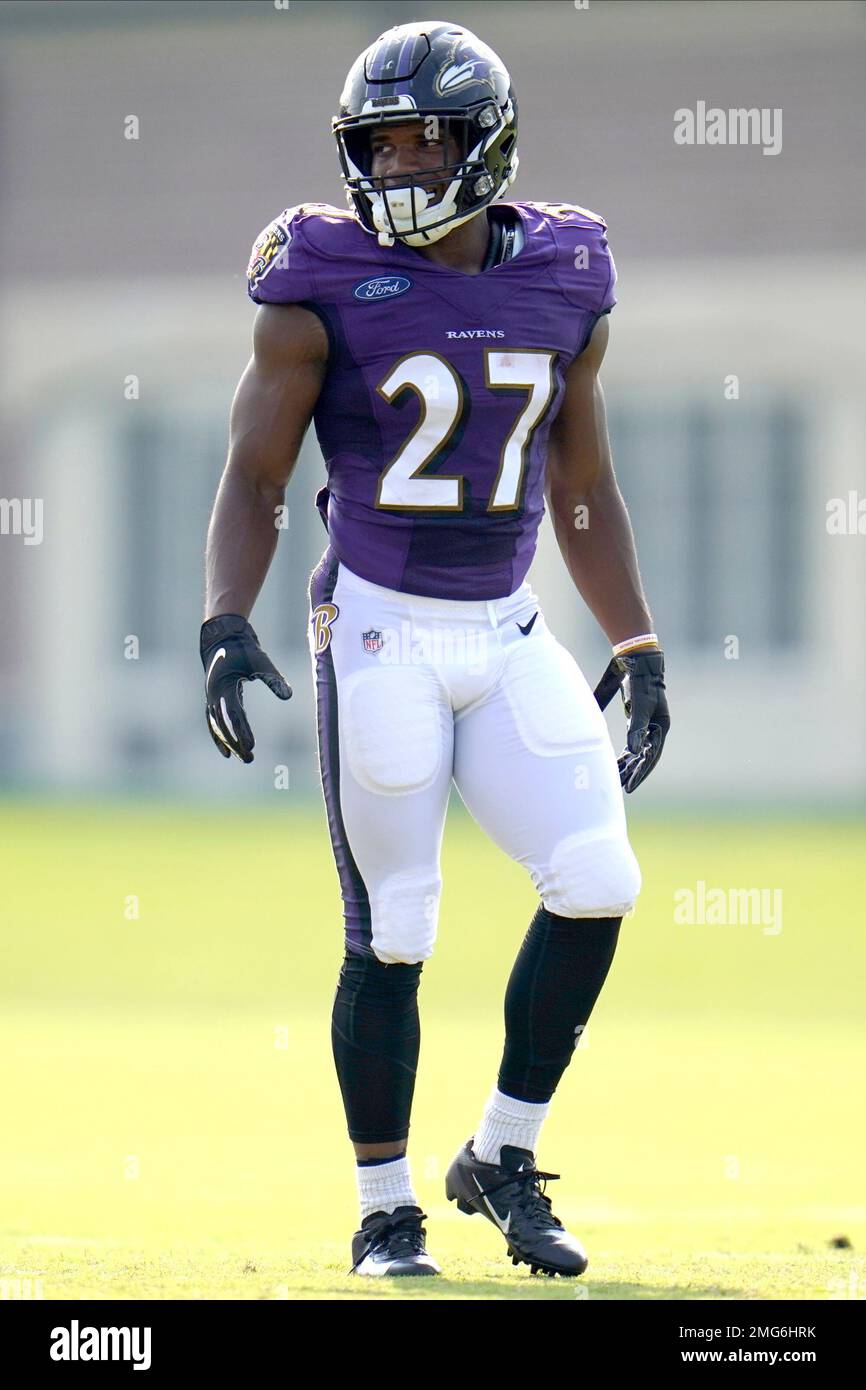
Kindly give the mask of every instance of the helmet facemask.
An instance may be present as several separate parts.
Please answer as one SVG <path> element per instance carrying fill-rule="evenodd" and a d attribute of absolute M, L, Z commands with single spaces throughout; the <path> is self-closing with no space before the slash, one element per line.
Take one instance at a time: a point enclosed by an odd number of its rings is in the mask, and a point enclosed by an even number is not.
<path fill-rule="evenodd" d="M 511 100 L 503 110 L 493 101 L 480 103 L 476 109 L 457 112 L 413 109 L 405 98 L 389 101 L 390 111 L 375 110 L 333 120 L 333 131 L 337 139 L 347 195 L 365 229 L 378 235 L 380 244 L 387 247 L 398 241 L 416 247 L 431 244 L 472 218 L 507 191 L 517 172 L 515 108 Z M 373 131 L 414 120 L 422 121 L 431 138 L 442 139 L 446 153 L 455 139 L 458 154 L 455 160 L 409 174 L 372 176 L 371 136 Z"/>

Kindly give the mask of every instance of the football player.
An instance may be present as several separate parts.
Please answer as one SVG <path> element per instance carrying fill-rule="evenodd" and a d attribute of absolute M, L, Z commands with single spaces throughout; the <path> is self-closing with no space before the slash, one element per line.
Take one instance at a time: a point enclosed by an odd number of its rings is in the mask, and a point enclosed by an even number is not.
<path fill-rule="evenodd" d="M 283 700 L 292 694 L 247 621 L 276 547 L 275 518 L 311 417 L 327 467 L 327 483 L 316 497 L 328 544 L 309 581 L 310 643 L 322 788 L 344 909 L 345 949 L 332 1010 L 333 1053 L 356 1163 L 361 1222 L 352 1242 L 353 1272 L 369 1276 L 436 1274 L 410 1172 L 407 1143 L 419 1048 L 418 984 L 436 939 L 441 884 L 439 854 L 451 780 L 477 822 L 530 876 L 540 899 L 506 987 L 504 1047 L 498 1073 L 478 1124 L 447 1170 L 446 1195 L 466 1214 L 482 1214 L 502 1232 L 510 1258 L 548 1274 L 580 1275 L 588 1263 L 583 1247 L 554 1214 L 536 1155 L 541 1126 L 611 966 L 623 917 L 635 903 L 641 877 L 626 832 L 623 791 L 634 792 L 658 761 L 669 725 L 662 655 L 641 585 L 630 522 L 612 470 L 599 372 L 607 344 L 616 273 L 600 216 L 572 203 L 502 202 L 517 173 L 517 101 L 506 66 L 476 35 L 448 22 L 397 26 L 378 38 L 351 66 L 333 124 L 350 209 L 305 203 L 283 210 L 256 239 L 248 269 L 248 294 L 257 305 L 252 354 L 232 406 L 229 454 L 209 530 L 206 611 L 201 636 L 208 727 L 221 753 L 252 761 L 254 743 L 242 703 L 242 682 L 260 678 Z M 594 694 L 575 661 L 550 631 L 527 577 L 546 500 L 570 578 L 613 645 L 610 663 Z M 627 745 L 618 762 L 601 711 L 618 690 L 626 701 Z"/>

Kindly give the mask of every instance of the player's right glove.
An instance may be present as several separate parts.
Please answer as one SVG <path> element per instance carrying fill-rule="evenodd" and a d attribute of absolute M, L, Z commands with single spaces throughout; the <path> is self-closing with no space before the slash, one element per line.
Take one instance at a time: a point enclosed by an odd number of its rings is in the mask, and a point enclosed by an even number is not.
<path fill-rule="evenodd" d="M 221 754 L 227 758 L 233 753 L 244 763 L 252 763 L 255 743 L 243 706 L 242 682 L 260 678 L 279 699 L 288 700 L 292 695 L 292 689 L 261 648 L 256 633 L 246 619 L 239 615 L 227 614 L 210 618 L 201 625 L 200 652 L 206 676 L 206 719 L 209 731 Z"/>
<path fill-rule="evenodd" d="M 660 757 L 670 725 L 664 678 L 664 654 L 659 648 L 634 650 L 612 659 L 593 693 L 603 711 L 617 690 L 621 691 L 628 725 L 627 746 L 617 760 L 621 784 L 626 793 L 632 793 L 650 773 Z"/>

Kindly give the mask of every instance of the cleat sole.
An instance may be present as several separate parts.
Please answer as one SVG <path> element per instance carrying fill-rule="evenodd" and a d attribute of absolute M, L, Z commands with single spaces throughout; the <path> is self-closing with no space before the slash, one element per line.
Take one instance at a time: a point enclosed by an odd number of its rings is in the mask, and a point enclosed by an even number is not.
<path fill-rule="evenodd" d="M 558 1276 L 565 1278 L 578 1278 L 584 1271 L 565 1270 L 534 1262 L 527 1257 L 521 1256 L 509 1247 L 507 1253 L 516 1267 L 522 1264 L 529 1265 L 531 1275 L 542 1274 L 552 1278 Z"/>

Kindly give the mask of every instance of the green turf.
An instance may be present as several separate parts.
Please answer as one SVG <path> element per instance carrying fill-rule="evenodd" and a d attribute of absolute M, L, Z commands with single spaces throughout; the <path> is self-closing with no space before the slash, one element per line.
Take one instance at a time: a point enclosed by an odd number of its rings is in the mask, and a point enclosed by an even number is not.
<path fill-rule="evenodd" d="M 848 1298 L 866 1295 L 866 1213 L 862 1185 L 862 984 L 865 950 L 860 919 L 863 825 L 855 821 L 634 820 L 631 834 L 646 880 L 637 913 L 624 922 L 618 956 L 584 1039 L 557 1093 L 539 1150 L 539 1164 L 563 1176 L 549 1187 L 557 1213 L 588 1247 L 591 1269 L 578 1281 L 540 1279 L 506 1261 L 500 1233 L 445 1202 L 442 1181 L 449 1159 L 473 1129 L 499 1063 L 503 987 L 536 901 L 532 884 L 455 805 L 445 834 L 440 940 L 421 977 L 422 1047 L 410 1143 L 415 1186 L 428 1218 L 428 1248 L 444 1269 L 441 1279 L 359 1281 L 348 1277 L 350 1236 L 357 1224 L 353 1163 L 330 1051 L 330 1010 L 341 954 L 340 903 L 322 807 L 228 811 L 126 806 L 56 807 L 10 802 L 0 809 L 5 922 L 0 1027 L 5 1121 L 0 1139 L 0 1277 L 5 1297 L 36 1290 L 45 1297 L 328 1298 Z M 770 935 L 759 925 L 676 925 L 673 893 L 701 879 L 711 886 L 783 889 L 783 930 Z M 137 920 L 123 915 L 130 894 L 141 902 Z"/>

